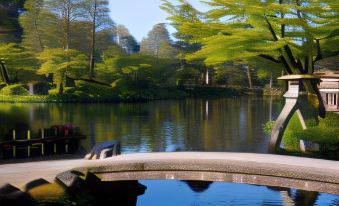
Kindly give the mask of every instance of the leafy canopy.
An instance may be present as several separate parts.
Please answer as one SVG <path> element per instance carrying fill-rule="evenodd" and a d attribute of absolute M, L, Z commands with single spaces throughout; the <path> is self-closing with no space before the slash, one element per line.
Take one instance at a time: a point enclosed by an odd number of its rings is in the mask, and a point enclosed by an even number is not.
<path fill-rule="evenodd" d="M 53 79 L 54 83 L 59 84 L 64 81 L 66 76 L 81 76 L 81 73 L 84 73 L 84 69 L 86 68 L 87 64 L 87 56 L 82 53 L 76 50 L 71 49 L 67 50 L 60 48 L 54 49 L 46 49 L 38 55 L 38 59 L 43 63 L 38 71 L 37 70 L 38 74 L 42 74 L 46 75 L 53 74 Z"/>
<path fill-rule="evenodd" d="M 178 13 L 178 9 L 181 5 L 174 5 L 164 0 L 163 8 L 172 15 L 169 19 L 175 24 L 180 33 L 187 35 L 191 37 L 190 43 L 198 43 L 202 44 L 202 48 L 196 52 L 185 57 L 190 60 L 203 58 L 208 65 L 216 65 L 231 61 L 236 61 L 247 64 L 255 64 L 259 61 L 268 62 L 282 67 L 289 73 L 312 73 L 314 68 L 314 63 L 322 58 L 339 54 L 338 43 L 339 24 L 338 17 L 339 2 L 335 0 L 297 0 L 293 1 L 287 0 L 207 0 L 205 2 L 211 9 L 199 18 L 189 21 L 185 18 L 184 13 Z M 187 2 L 180 0 L 179 3 L 184 4 Z"/>
<path fill-rule="evenodd" d="M 27 81 L 32 80 L 36 78 L 35 73 L 37 65 L 37 62 L 34 56 L 30 53 L 25 51 L 15 43 L 10 43 L 6 44 L 4 43 L 0 43 L 0 63 L 6 68 L 0 68 L 2 72 L 8 72 L 8 77 L 9 82 L 6 82 L 2 77 L 1 81 L 8 83 L 20 81 Z M 4 74 L 0 75 L 3 76 Z"/>

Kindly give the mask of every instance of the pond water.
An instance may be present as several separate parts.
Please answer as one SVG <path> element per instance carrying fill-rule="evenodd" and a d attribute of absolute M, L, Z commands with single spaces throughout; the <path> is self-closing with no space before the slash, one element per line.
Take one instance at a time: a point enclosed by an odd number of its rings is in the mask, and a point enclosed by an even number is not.
<path fill-rule="evenodd" d="M 282 108 L 284 102 L 280 99 L 265 98 L 252 96 L 246 97 L 211 99 L 196 99 L 156 101 L 144 103 L 106 104 L 25 104 L 20 103 L 12 104 L 4 103 L 0 104 L 0 140 L 6 134 L 11 134 L 11 129 L 22 130 L 31 129 L 36 132 L 41 128 L 47 128 L 52 125 L 70 123 L 78 127 L 88 137 L 81 144 L 87 151 L 96 141 L 113 140 L 120 140 L 122 144 L 122 152 L 128 153 L 133 152 L 186 151 L 229 151 L 266 153 L 269 137 L 262 132 L 262 125 L 269 120 L 276 117 Z"/>
<path fill-rule="evenodd" d="M 113 182 L 110 186 L 106 184 L 96 188 L 77 190 L 77 193 L 70 193 L 53 199 L 41 196 L 37 201 L 39 206 L 61 206 L 82 205 L 86 206 L 99 205 L 139 206 L 207 206 L 232 205 L 237 206 L 241 205 L 248 206 L 313 206 L 339 206 L 339 196 L 330 194 L 285 188 L 222 182 L 193 181 L 165 180 L 140 180 L 138 181 L 125 181 Z"/>
<path fill-rule="evenodd" d="M 248 206 L 263 205 L 281 206 L 286 205 L 318 205 L 335 206 L 339 205 L 339 196 L 322 193 L 297 190 L 293 189 L 272 187 L 243 184 L 220 182 L 185 181 L 154 180 L 143 180 L 138 182 L 148 187 L 143 195 L 138 197 L 136 205 L 140 206 L 153 205 L 157 205 L 168 206 L 172 205 L 181 206 L 194 206 L 217 205 L 246 205 Z"/>
<path fill-rule="evenodd" d="M 30 129 L 34 131 L 57 124 L 72 124 L 78 127 L 88 137 L 80 143 L 85 150 L 89 150 L 96 141 L 113 140 L 121 140 L 123 153 L 139 152 L 180 151 L 228 151 L 266 153 L 270 136 L 263 134 L 262 125 L 271 119 L 275 119 L 283 107 L 283 100 L 251 96 L 245 97 L 214 99 L 195 99 L 156 101 L 144 103 L 110 104 L 0 104 L 0 142 L 12 129 L 21 130 Z M 241 184 L 221 182 L 212 182 L 161 180 L 140 180 L 139 183 L 147 187 L 144 194 L 140 194 L 136 197 L 130 197 L 128 205 L 166 205 L 189 206 L 212 205 L 328 205 L 332 206 L 339 205 L 339 197 L 334 195 L 290 189 Z M 90 201 L 83 205 L 91 205 Z"/>

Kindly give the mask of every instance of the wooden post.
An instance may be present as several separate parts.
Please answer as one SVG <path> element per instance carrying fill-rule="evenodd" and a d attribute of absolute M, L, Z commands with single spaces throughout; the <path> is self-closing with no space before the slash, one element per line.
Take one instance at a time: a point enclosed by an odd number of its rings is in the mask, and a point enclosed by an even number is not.
<path fill-rule="evenodd" d="M 28 144 L 27 151 L 27 155 L 29 158 L 31 154 L 31 150 L 30 152 L 31 149 L 31 146 L 29 145 Z M 27 140 L 30 140 L 31 138 L 30 130 L 28 130 L 27 133 Z"/>
<path fill-rule="evenodd" d="M 57 152 L 57 146 L 55 142 L 54 144 L 54 154 L 58 153 Z"/>
<path fill-rule="evenodd" d="M 65 140 L 65 153 L 68 153 L 68 147 L 69 149 L 68 144 L 68 140 Z"/>
<path fill-rule="evenodd" d="M 44 142 L 42 139 L 41 148 L 41 154 L 44 155 Z M 44 128 L 42 128 L 41 133 L 41 138 L 44 139 Z"/>
<path fill-rule="evenodd" d="M 16 146 L 13 146 L 12 151 L 14 159 L 16 156 Z M 12 134 L 13 134 L 12 138 L 14 142 L 16 139 L 16 132 L 14 129 Z"/>

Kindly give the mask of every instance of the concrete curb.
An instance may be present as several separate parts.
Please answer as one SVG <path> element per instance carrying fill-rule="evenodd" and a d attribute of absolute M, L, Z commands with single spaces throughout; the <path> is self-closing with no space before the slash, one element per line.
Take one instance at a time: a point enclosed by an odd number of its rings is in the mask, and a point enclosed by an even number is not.
<path fill-rule="evenodd" d="M 75 170 L 82 173 L 89 171 L 99 176 L 103 181 L 116 180 L 161 179 L 165 179 L 223 181 L 286 187 L 290 187 L 307 190 L 339 194 L 339 162 L 326 160 L 266 154 L 238 153 L 190 152 L 176 152 L 174 153 L 149 153 L 127 154 L 101 160 L 69 160 L 46 162 L 27 163 L 11 165 L 4 165 L 0 166 L 0 183 L 6 181 L 13 184 L 11 181 L 24 183 L 27 179 L 27 171 L 23 171 L 23 167 L 31 168 L 30 173 L 37 173 L 40 177 L 48 180 L 55 177 L 62 182 L 70 181 L 76 174 L 70 172 Z M 10 171 L 16 171 L 16 179 L 10 178 Z M 5 171 L 8 166 L 8 172 Z"/>

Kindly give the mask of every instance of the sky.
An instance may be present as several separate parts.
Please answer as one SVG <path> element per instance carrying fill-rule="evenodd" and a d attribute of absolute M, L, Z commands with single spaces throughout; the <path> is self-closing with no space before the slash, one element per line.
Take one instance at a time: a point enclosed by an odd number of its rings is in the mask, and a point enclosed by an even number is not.
<path fill-rule="evenodd" d="M 145 37 L 155 24 L 160 23 L 169 23 L 166 19 L 169 15 L 158 7 L 162 4 L 161 0 L 109 0 L 111 13 L 110 14 L 111 17 L 116 24 L 122 24 L 126 26 L 129 30 L 132 35 L 139 41 L 140 41 Z M 204 9 L 205 6 L 197 0 L 187 0 L 198 9 Z M 169 31 L 172 33 L 175 29 L 168 27 Z"/>

